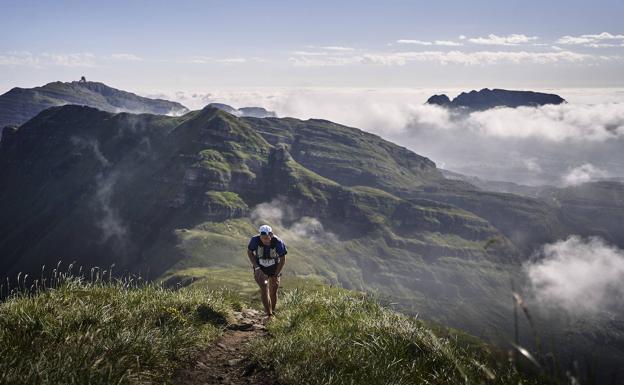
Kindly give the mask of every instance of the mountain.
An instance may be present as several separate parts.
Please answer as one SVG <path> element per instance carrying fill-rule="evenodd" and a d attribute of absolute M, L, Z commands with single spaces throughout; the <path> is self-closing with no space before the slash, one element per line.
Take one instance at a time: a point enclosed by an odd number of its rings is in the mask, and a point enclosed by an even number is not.
<path fill-rule="evenodd" d="M 0 128 L 9 125 L 20 125 L 49 107 L 71 104 L 90 106 L 104 111 L 117 112 L 149 113 L 167 115 L 179 115 L 188 112 L 187 108 L 178 103 L 160 99 L 153 99 L 142 97 L 132 93 L 116 89 L 99 82 L 84 81 L 62 82 L 58 81 L 34 88 L 14 88 L 4 94 L 0 95 Z"/>
<path fill-rule="evenodd" d="M 522 106 L 528 106 L 532 107 L 551 104 L 558 105 L 566 101 L 558 95 L 531 91 L 524 91 L 484 88 L 479 91 L 473 90 L 469 92 L 463 92 L 452 100 L 446 94 L 434 95 L 427 100 L 427 104 L 431 104 L 454 108 L 462 108 L 472 110 L 484 110 L 497 107 L 509 107 L 514 108 Z"/>
<path fill-rule="evenodd" d="M 554 188 L 554 186 L 546 185 L 532 186 L 511 182 L 494 180 L 484 179 L 471 175 L 467 175 L 444 169 L 439 169 L 446 178 L 460 180 L 467 182 L 477 187 L 482 190 L 495 192 L 510 193 L 523 196 L 534 197 L 538 197 L 544 193 L 544 191 Z"/>
<path fill-rule="evenodd" d="M 449 266 L 464 265 L 467 274 L 480 274 L 473 262 L 515 264 L 520 258 L 517 247 L 485 219 L 456 206 L 410 196 L 414 191 L 450 184 L 430 160 L 364 131 L 313 118 L 305 121 L 291 118 L 239 118 L 212 107 L 175 117 L 151 115 L 113 114 L 86 107 L 69 105 L 47 109 L 1 141 L 0 153 L 0 233 L 1 271 L 10 275 L 39 269 L 60 259 L 76 260 L 78 264 L 105 266 L 114 262 L 120 270 L 150 269 L 152 278 L 170 268 L 223 265 L 245 266 L 248 262 L 239 254 L 263 213 L 256 208 L 267 206 L 283 211 L 282 217 L 265 217 L 290 240 L 293 272 L 320 277 L 352 288 L 375 287 L 413 301 L 427 298 L 412 294 L 419 289 L 433 294 L 427 301 L 453 301 L 459 290 L 448 287 L 467 284 L 465 276 L 460 282 Z M 461 291 L 476 299 L 491 297 L 493 293 L 470 283 Z M 505 287 L 507 281 L 495 268 L 487 273 Z"/>
<path fill-rule="evenodd" d="M 622 219 L 624 215 L 624 183 L 616 181 L 596 181 L 555 189 L 546 189 L 540 194 L 543 199 L 551 202 L 561 210 L 574 233 L 583 236 L 600 236 L 608 242 L 624 249 L 624 230 Z"/>
<path fill-rule="evenodd" d="M 237 109 L 233 107 L 226 104 L 218 103 L 209 103 L 208 106 L 220 109 L 233 115 L 240 117 L 254 117 L 258 118 L 273 117 L 277 117 L 275 112 L 267 110 L 261 107 L 244 107 Z"/>
<path fill-rule="evenodd" d="M 588 235 L 596 230 L 588 221 L 576 221 L 583 213 L 568 216 L 567 207 L 585 202 L 568 192 L 563 206 L 552 199 L 483 190 L 465 181 L 447 179 L 433 161 L 371 133 L 319 119 L 238 117 L 211 106 L 179 116 L 106 112 L 85 106 L 67 105 L 47 109 L 17 128 L 6 128 L 0 146 L 0 275 L 36 277 L 44 264 L 50 270 L 60 259 L 75 266 L 97 266 L 108 270 L 112 263 L 116 272 L 141 272 L 145 278 L 181 275 L 192 278 L 197 268 L 249 268 L 243 249 L 261 222 L 270 223 L 289 248 L 286 274 L 316 278 L 346 288 L 376 292 L 393 300 L 403 310 L 500 342 L 513 331 L 509 278 L 521 277 L 522 264 L 537 248 L 578 231 Z M 605 224 L 600 233 L 608 232 L 613 240 L 621 239 L 619 226 Z M 603 211 L 609 223 L 616 223 L 620 211 Z M 529 327 L 521 329 L 521 339 L 531 342 Z M 545 323 L 548 333 L 559 332 L 557 326 Z"/>

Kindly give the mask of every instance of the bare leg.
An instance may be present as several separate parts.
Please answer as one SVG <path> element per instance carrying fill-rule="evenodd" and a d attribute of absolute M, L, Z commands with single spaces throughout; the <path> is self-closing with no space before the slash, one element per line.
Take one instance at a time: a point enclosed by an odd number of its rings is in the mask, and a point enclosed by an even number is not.
<path fill-rule="evenodd" d="M 269 282 L 270 300 L 272 307 L 272 312 L 276 311 L 275 310 L 276 305 L 277 301 L 277 293 L 279 286 L 280 282 L 280 278 L 274 276 L 269 278 Z"/>
<path fill-rule="evenodd" d="M 265 284 L 261 285 L 260 284 L 261 297 L 262 301 L 265 311 L 266 315 L 271 315 L 272 313 L 271 299 L 269 296 L 269 286 Z"/>
<path fill-rule="evenodd" d="M 272 315 L 271 306 L 271 302 L 269 292 L 269 286 L 267 281 L 267 277 L 262 271 L 258 270 L 254 272 L 254 278 L 260 289 L 261 297 L 262 302 L 265 310 L 266 315 L 268 316 Z"/>

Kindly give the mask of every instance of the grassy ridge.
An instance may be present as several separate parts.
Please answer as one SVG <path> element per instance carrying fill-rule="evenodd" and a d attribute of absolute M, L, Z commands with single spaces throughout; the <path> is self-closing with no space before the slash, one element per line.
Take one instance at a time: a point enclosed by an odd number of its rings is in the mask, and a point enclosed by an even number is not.
<path fill-rule="evenodd" d="M 223 325 L 228 322 L 230 308 L 240 306 L 225 292 L 185 291 L 167 290 L 153 284 L 131 287 L 121 282 L 85 282 L 71 277 L 57 287 L 31 296 L 21 295 L 12 297 L 0 305 L 0 384 L 138 384 L 167 383 L 175 368 L 190 362 L 199 348 L 219 335 Z"/>
<path fill-rule="evenodd" d="M 285 384 L 459 384 L 546 384 L 544 380 L 534 382 L 516 371 L 510 363 L 498 360 L 488 346 L 463 334 L 455 334 L 453 339 L 447 332 L 438 333 L 419 320 L 395 312 L 381 306 L 373 299 L 364 295 L 357 295 L 341 290 L 325 290 L 312 293 L 294 289 L 286 295 L 277 319 L 268 326 L 271 338 L 255 342 L 253 349 L 254 357 L 264 365 L 275 368 L 281 382 Z"/>
<path fill-rule="evenodd" d="M 169 384 L 175 370 L 191 364 L 200 348 L 208 347 L 232 319 L 231 311 L 247 306 L 260 307 L 257 289 L 252 283 L 250 271 L 238 269 L 195 269 L 184 270 L 163 278 L 167 285 L 181 279 L 189 285 L 175 290 L 156 284 L 130 284 L 126 281 L 86 281 L 74 277 L 64 278 L 54 287 L 31 295 L 21 294 L 13 295 L 0 305 L 0 384 Z M 283 385 L 308 384 L 401 384 L 424 383 L 445 385 L 456 384 L 545 384 L 549 382 L 533 382 L 521 374 L 502 356 L 480 340 L 458 331 L 403 315 L 381 305 L 376 297 L 325 285 L 314 279 L 284 277 L 277 318 L 268 325 L 269 336 L 255 341 L 251 346 L 252 356 L 259 364 L 274 370 Z"/>

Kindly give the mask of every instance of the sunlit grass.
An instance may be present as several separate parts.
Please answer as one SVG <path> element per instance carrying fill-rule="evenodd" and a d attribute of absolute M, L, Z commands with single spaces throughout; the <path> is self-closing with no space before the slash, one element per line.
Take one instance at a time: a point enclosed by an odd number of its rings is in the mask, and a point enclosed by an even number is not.
<path fill-rule="evenodd" d="M 173 291 L 154 284 L 137 284 L 130 281 L 113 280 L 105 282 L 101 280 L 86 281 L 76 277 L 65 277 L 53 287 L 31 293 L 14 293 L 0 305 L 0 384 L 167 384 L 176 368 L 187 364 L 192 361 L 199 348 L 218 336 L 231 317 L 230 310 L 235 303 L 220 291 L 185 290 Z"/>
<path fill-rule="evenodd" d="M 358 295 L 341 290 L 310 291 L 292 290 L 284 297 L 277 319 L 269 323 L 270 338 L 257 341 L 253 346 L 254 357 L 263 365 L 275 369 L 282 384 L 506 384 L 546 384 L 545 380 L 530 380 L 518 372 L 510 362 L 496 357 L 487 345 L 475 343 L 473 339 L 456 335 L 451 338 L 443 333 L 438 333 L 419 320 L 395 312 L 380 305 L 375 299 L 365 295 Z"/>

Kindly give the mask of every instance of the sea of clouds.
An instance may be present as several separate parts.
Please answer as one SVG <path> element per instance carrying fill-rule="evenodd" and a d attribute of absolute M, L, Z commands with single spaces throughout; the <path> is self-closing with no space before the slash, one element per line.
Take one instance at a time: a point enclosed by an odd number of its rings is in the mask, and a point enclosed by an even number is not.
<path fill-rule="evenodd" d="M 302 119 L 320 118 L 355 127 L 374 133 L 432 159 L 440 167 L 485 179 L 510 181 L 530 185 L 549 184 L 563 186 L 599 179 L 624 176 L 624 152 L 620 151 L 624 142 L 624 89 L 533 89 L 542 92 L 557 93 L 569 102 L 556 106 L 501 108 L 469 113 L 453 112 L 441 107 L 424 104 L 432 94 L 445 93 L 452 98 L 466 89 L 335 88 L 239 88 L 217 89 L 209 92 L 191 91 L 148 94 L 178 101 L 192 109 L 198 109 L 212 102 L 226 103 L 234 107 L 259 106 L 275 112 L 281 117 L 289 116 Z"/>

